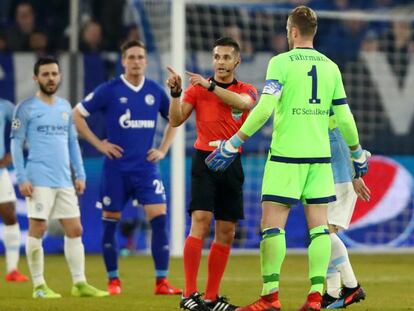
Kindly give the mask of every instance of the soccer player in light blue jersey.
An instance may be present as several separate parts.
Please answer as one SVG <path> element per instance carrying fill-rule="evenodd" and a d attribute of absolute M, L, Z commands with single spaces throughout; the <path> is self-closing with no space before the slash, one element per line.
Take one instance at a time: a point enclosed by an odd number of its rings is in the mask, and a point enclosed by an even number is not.
<path fill-rule="evenodd" d="M 139 41 L 128 41 L 121 47 L 122 57 L 122 64 L 125 70 L 121 76 L 100 85 L 81 102 L 73 111 L 75 123 L 80 134 L 98 150 L 105 155 L 103 170 L 100 196 L 97 205 L 103 209 L 102 221 L 103 225 L 103 233 L 102 240 L 103 256 L 108 276 L 108 290 L 111 295 L 121 294 L 121 283 L 118 270 L 118 251 L 115 236 L 117 226 L 123 209 L 128 200 L 132 199 L 143 205 L 152 229 L 151 250 L 156 272 L 155 294 L 181 294 L 181 290 L 174 287 L 167 281 L 169 258 L 169 243 L 166 228 L 167 223 L 166 210 L 166 197 L 162 181 L 156 167 L 156 163 L 163 158 L 167 152 L 175 134 L 175 129 L 167 125 L 161 145 L 157 149 L 153 148 L 153 141 L 155 133 L 158 114 L 168 120 L 169 100 L 163 88 L 153 81 L 145 77 L 145 70 L 147 65 L 146 50 L 144 44 Z M 99 110 L 104 112 L 106 128 L 107 140 L 101 140 L 90 130 L 86 122 L 85 118 Z"/>
<path fill-rule="evenodd" d="M 6 267 L 6 281 L 15 282 L 24 282 L 29 280 L 27 277 L 20 273 L 17 269 L 19 258 L 21 234 L 19 225 L 16 218 L 15 205 L 16 198 L 13 186 L 9 176 L 7 168 L 12 162 L 10 153 L 6 153 L 5 146 L 5 129 L 7 121 L 11 123 L 14 106 L 12 103 L 4 99 L 0 99 L 0 215 L 4 224 L 4 229 L 3 242 L 5 247 Z"/>
<path fill-rule="evenodd" d="M 64 252 L 73 279 L 72 296 L 97 297 L 107 296 L 108 293 L 97 289 L 87 283 L 85 275 L 85 262 L 84 247 L 81 239 L 82 231 L 78 201 L 75 191 L 79 194 L 83 194 L 85 187 L 85 174 L 76 132 L 72 119 L 71 106 L 65 99 L 55 96 L 61 77 L 58 61 L 50 56 L 38 60 L 34 66 L 34 80 L 37 84 L 39 89 L 35 95 L 23 101 L 15 108 L 12 122 L 11 147 L 13 162 L 17 172 L 17 179 L 21 194 L 26 197 L 29 222 L 29 231 L 26 244 L 26 254 L 34 288 L 33 293 L 33 298 L 58 298 L 62 296 L 48 287 L 44 279 L 44 256 L 42 244 L 42 239 L 46 231 L 48 219 L 59 219 L 65 232 L 64 243 Z M 28 149 L 28 157 L 25 165 L 23 153 L 23 147 L 26 142 Z M 71 165 L 75 172 L 75 188 L 71 178 Z"/>
<path fill-rule="evenodd" d="M 328 204 L 328 220 L 331 243 L 331 256 L 326 281 L 326 293 L 323 295 L 322 308 L 333 309 L 344 308 L 351 304 L 358 302 L 366 297 L 365 292 L 358 282 L 349 259 L 348 252 L 344 243 L 337 234 L 339 230 L 345 230 L 349 227 L 356 203 L 357 197 L 364 201 L 370 200 L 370 190 L 365 184 L 362 178 L 354 178 L 349 149 L 336 124 L 335 115 L 330 116 L 330 127 L 329 134 L 332 158 L 331 159 L 337 201 Z"/>

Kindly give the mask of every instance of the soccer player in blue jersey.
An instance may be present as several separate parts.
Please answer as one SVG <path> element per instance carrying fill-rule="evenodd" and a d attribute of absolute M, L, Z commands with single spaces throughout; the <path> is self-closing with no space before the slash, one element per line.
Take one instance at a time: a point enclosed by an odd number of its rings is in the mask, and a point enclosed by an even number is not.
<path fill-rule="evenodd" d="M 71 106 L 65 99 L 55 96 L 61 77 L 58 61 L 50 56 L 38 60 L 34 66 L 34 79 L 39 89 L 35 95 L 24 100 L 15 109 L 12 123 L 11 146 L 13 162 L 17 172 L 17 178 L 21 194 L 26 197 L 29 222 L 29 230 L 26 245 L 26 253 L 29 267 L 34 287 L 33 298 L 58 298 L 62 296 L 48 287 L 44 279 L 44 255 L 42 245 L 42 239 L 46 231 L 48 219 L 59 219 L 65 232 L 64 243 L 64 252 L 72 276 L 73 284 L 71 295 L 81 297 L 97 297 L 108 296 L 107 292 L 99 290 L 88 284 L 85 275 L 85 262 L 84 247 L 81 239 L 82 231 L 78 201 L 75 191 L 79 194 L 83 194 L 85 187 L 85 174 L 76 132 L 72 119 Z M 26 141 L 28 148 L 28 157 L 25 165 L 23 147 Z M 75 172 L 75 188 L 71 178 L 71 165 Z"/>
<path fill-rule="evenodd" d="M 4 99 L 0 99 L 0 215 L 4 223 L 4 231 L 3 240 L 5 248 L 6 267 L 7 271 L 6 277 L 6 281 L 15 282 L 24 282 L 29 280 L 26 276 L 20 273 L 17 269 L 19 258 L 21 234 L 19 225 L 16 218 L 15 205 L 16 198 L 13 186 L 10 179 L 7 168 L 12 162 L 10 153 L 6 153 L 5 146 L 5 129 L 7 121 L 11 123 L 14 106 L 12 103 Z"/>
<path fill-rule="evenodd" d="M 169 244 L 166 228 L 167 221 L 166 212 L 166 199 L 163 184 L 155 164 L 164 157 L 168 150 L 175 134 L 175 130 L 167 125 L 162 142 L 158 149 L 153 148 L 153 140 L 155 133 L 158 113 L 168 120 L 169 100 L 165 92 L 160 85 L 144 76 L 147 62 L 145 45 L 139 41 L 128 41 L 121 47 L 122 57 L 122 62 L 125 72 L 121 76 L 100 85 L 73 109 L 75 123 L 80 134 L 98 150 L 105 155 L 102 178 L 100 198 L 97 205 L 103 209 L 102 221 L 103 225 L 103 234 L 102 239 L 103 255 L 108 275 L 108 290 L 111 295 L 121 294 L 121 285 L 118 269 L 118 253 L 115 232 L 120 219 L 122 210 L 129 199 L 137 200 L 143 206 L 152 227 L 151 249 L 156 271 L 156 279 L 155 294 L 181 294 L 181 290 L 173 287 L 167 280 L 169 257 Z M 85 118 L 99 110 L 103 111 L 105 115 L 107 140 L 100 140 L 88 127 Z"/>

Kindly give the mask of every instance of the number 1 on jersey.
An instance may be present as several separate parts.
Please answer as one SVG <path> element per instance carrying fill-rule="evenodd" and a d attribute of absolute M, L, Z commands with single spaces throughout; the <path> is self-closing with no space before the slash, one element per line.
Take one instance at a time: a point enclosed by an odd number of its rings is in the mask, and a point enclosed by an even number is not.
<path fill-rule="evenodd" d="M 309 103 L 312 104 L 320 104 L 320 99 L 317 98 L 317 74 L 316 67 L 317 66 L 313 65 L 311 70 L 307 73 L 312 79 L 312 92 L 310 100 L 309 98 Z"/>

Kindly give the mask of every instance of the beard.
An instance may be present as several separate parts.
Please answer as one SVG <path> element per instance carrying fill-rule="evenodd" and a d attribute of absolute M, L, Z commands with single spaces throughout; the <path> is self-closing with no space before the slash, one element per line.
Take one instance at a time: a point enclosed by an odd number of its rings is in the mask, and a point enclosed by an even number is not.
<path fill-rule="evenodd" d="M 47 84 L 43 84 L 39 82 L 38 81 L 39 88 L 41 91 L 43 93 L 49 96 L 53 95 L 57 92 L 59 85 L 59 84 L 54 85 L 54 87 L 52 88 Z"/>

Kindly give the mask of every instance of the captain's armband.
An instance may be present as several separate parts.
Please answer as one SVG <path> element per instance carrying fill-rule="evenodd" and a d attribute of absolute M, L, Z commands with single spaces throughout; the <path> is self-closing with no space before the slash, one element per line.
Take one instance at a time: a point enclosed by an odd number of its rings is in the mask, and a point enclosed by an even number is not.
<path fill-rule="evenodd" d="M 265 83 L 262 93 L 263 94 L 273 95 L 277 97 L 280 97 L 282 93 L 283 85 L 277 80 L 266 80 Z"/>

